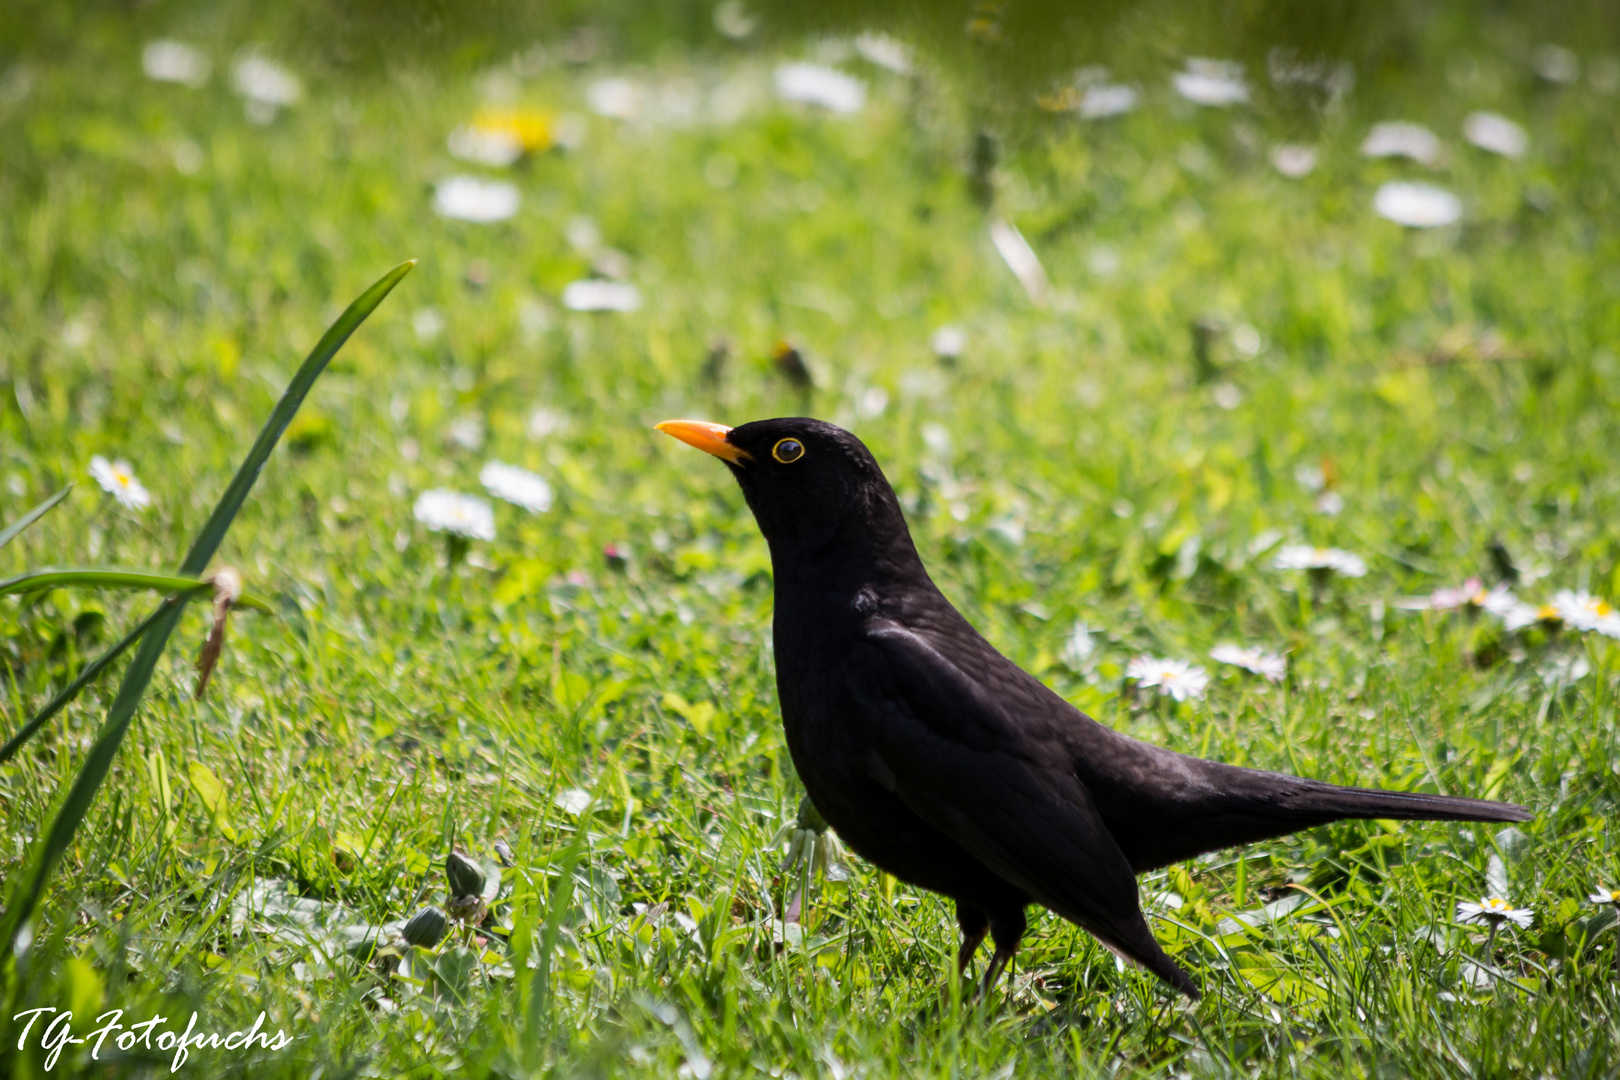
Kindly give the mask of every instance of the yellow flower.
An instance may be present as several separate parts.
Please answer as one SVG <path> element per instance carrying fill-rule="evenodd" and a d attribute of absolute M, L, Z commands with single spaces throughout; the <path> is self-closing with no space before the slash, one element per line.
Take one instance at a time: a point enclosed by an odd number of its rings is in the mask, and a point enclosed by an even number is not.
<path fill-rule="evenodd" d="M 508 137 L 522 148 L 524 153 L 536 153 L 549 148 L 554 144 L 553 122 L 550 115 L 533 110 L 483 108 L 475 114 L 472 125 L 477 130 L 483 133 Z"/>

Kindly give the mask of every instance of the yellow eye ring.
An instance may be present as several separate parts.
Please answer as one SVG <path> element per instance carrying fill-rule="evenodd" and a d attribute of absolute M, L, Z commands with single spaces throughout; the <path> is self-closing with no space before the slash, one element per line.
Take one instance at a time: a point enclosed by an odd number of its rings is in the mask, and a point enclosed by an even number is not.
<path fill-rule="evenodd" d="M 799 440 L 792 438 L 784 438 L 776 443 L 771 451 L 774 459 L 781 463 L 788 464 L 798 460 L 805 454 L 805 448 Z"/>

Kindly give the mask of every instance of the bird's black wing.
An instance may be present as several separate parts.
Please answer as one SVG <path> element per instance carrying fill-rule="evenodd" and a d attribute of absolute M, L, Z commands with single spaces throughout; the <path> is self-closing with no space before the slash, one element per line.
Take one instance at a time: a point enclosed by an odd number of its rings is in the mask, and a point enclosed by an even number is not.
<path fill-rule="evenodd" d="M 1143 919 L 1132 869 L 1098 813 L 1087 790 L 1040 737 L 1046 725 L 1018 715 L 1019 706 L 1036 709 L 1048 704 L 1029 692 L 1010 663 L 991 652 L 993 670 L 969 673 L 924 635 L 894 622 L 874 624 L 851 658 L 857 692 L 873 717 L 871 773 L 918 815 L 1031 898 L 1091 932 L 1106 945 L 1192 995 L 1198 994 L 1192 981 L 1160 948 Z"/>

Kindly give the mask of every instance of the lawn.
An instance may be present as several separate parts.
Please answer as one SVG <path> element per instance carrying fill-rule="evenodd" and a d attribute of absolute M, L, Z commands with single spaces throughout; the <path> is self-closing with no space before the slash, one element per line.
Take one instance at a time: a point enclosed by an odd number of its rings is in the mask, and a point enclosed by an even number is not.
<path fill-rule="evenodd" d="M 1620 908 L 1590 898 L 1620 884 L 1620 620 L 1602 603 L 1620 596 L 1620 49 L 1593 38 L 1556 53 L 1507 22 L 1481 32 L 1438 17 L 1399 78 L 1304 63 L 1294 83 L 1247 62 L 1248 102 L 1199 106 L 1172 87 L 1195 43 L 1130 63 L 1131 111 L 1085 119 L 1094 73 L 993 111 L 922 50 L 897 63 L 886 43 L 748 30 L 737 4 L 657 47 L 610 29 L 502 42 L 487 55 L 344 67 L 235 5 L 100 9 L 0 56 L 0 526 L 72 483 L 67 500 L 0 552 L 0 577 L 54 565 L 174 570 L 304 356 L 347 302 L 403 259 L 419 261 L 316 383 L 216 557 L 272 609 L 236 613 L 206 695 L 193 696 L 210 607 L 188 607 L 110 774 L 4 973 L 0 1060 L 12 1076 L 167 1072 L 172 1048 L 69 1045 L 55 1061 L 23 1010 L 72 1009 L 75 1038 L 107 1009 L 209 1031 L 285 1031 L 281 1049 L 192 1048 L 188 1076 L 883 1076 L 1178 1075 L 1614 1076 L 1620 1069 Z M 951 907 L 852 858 L 798 902 L 784 836 L 801 798 L 775 709 L 769 554 L 725 469 L 650 429 L 670 416 L 740 421 L 812 414 L 855 430 L 882 462 L 940 587 L 998 648 L 1104 724 L 1190 753 L 1343 783 L 1505 798 L 1536 812 L 1522 828 L 1356 822 L 1209 857 L 1142 879 L 1155 933 L 1207 991 L 1190 1006 L 1053 915 L 1036 917 L 1012 975 L 982 1003 L 947 989 L 957 938 Z M 155 604 L 142 592 L 58 590 L 0 599 L 0 732 L 9 736 Z M 0 871 L 10 892 L 113 703 L 114 671 L 0 767 Z M 399 938 L 420 909 L 451 906 L 445 863 L 453 850 L 477 866 L 489 902 L 431 949 Z M 454 539 L 414 511 L 432 490 L 488 498 L 494 538 Z M 1454 195 L 1456 222 L 1404 228 L 1377 210 L 1402 181 Z M 1209 685 L 1183 702 L 1126 675 L 1143 655 L 1198 664 Z M 832 108 L 782 99 L 787 62 L 836 68 L 859 81 L 828 84 Z M 1423 161 L 1362 153 L 1373 123 L 1422 123 L 1439 146 L 1396 133 Z M 1533 913 L 1525 927 L 1460 923 L 1457 904 L 1495 895 Z M 91 474 L 93 457 L 125 462 L 150 503 L 125 507 Z M 1349 552 L 1364 574 L 1278 568 L 1297 544 Z M 1223 643 L 1286 655 L 1276 683 L 1209 657 Z M 1517 156 L 1481 148 L 1480 110 L 1515 120 L 1528 143 Z M 296 75 L 297 91 L 240 93 L 248 56 Z M 527 470 L 528 508 L 485 492 L 490 461 Z M 457 159 L 481 132 L 509 166 Z M 1500 584 L 1529 609 L 1472 602 Z"/>

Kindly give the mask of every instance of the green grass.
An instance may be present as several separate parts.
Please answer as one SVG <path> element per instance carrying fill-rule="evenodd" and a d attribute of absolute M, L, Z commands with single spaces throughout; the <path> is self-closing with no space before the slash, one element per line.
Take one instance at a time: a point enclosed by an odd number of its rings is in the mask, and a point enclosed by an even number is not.
<path fill-rule="evenodd" d="M 858 118 L 827 118 L 770 100 L 771 52 L 664 52 L 642 77 L 747 88 L 758 104 L 731 124 L 616 124 L 584 109 L 605 62 L 503 77 L 519 104 L 590 117 L 584 145 L 510 170 L 525 200 L 514 221 L 483 227 L 434 217 L 431 184 L 456 171 L 443 139 L 480 104 L 479 81 L 450 69 L 367 79 L 306 71 L 306 99 L 265 128 L 247 123 L 224 70 L 239 43 L 194 20 L 103 17 L 66 57 L 29 64 L 0 107 L 0 525 L 74 481 L 68 501 L 0 552 L 0 578 L 47 566 L 112 565 L 172 572 L 304 354 L 347 300 L 403 258 L 421 262 L 318 382 L 220 551 L 277 614 L 237 616 L 206 699 L 193 701 L 191 663 L 209 628 L 204 604 L 187 610 L 100 798 L 43 897 L 34 942 L 7 974 L 7 1007 L 189 1017 L 205 1031 L 248 1027 L 261 1010 L 298 1041 L 255 1058 L 194 1049 L 188 1075 L 641 1075 L 952 1076 L 1057 1074 L 1607 1076 L 1620 1067 L 1615 923 L 1585 901 L 1599 881 L 1620 886 L 1620 649 L 1599 635 L 1503 636 L 1492 621 L 1398 610 L 1395 600 L 1493 572 L 1487 546 L 1500 539 L 1538 602 L 1562 587 L 1620 596 L 1620 240 L 1612 178 L 1620 167 L 1617 97 L 1534 84 L 1518 52 L 1432 48 L 1425 77 L 1310 123 L 1270 101 L 1232 112 L 1194 110 L 1153 81 L 1145 108 L 1116 122 L 1037 119 L 999 166 L 999 203 L 1044 259 L 1056 295 L 1036 309 L 997 258 L 966 180 L 973 112 L 932 76 L 911 82 L 847 60 L 873 92 Z M 1143 886 L 1183 898 L 1154 927 L 1209 993 L 1191 1009 L 1054 917 L 1038 918 L 1004 992 L 979 1009 L 942 993 L 956 935 L 948 906 L 850 861 L 851 880 L 816 893 L 805 938 L 780 945 L 786 875 L 771 841 L 800 799 L 774 707 L 768 555 L 721 466 L 649 430 L 672 415 L 735 422 L 807 408 L 769 362 L 779 338 L 800 346 L 819 378 L 807 407 L 867 439 L 906 502 L 922 554 L 946 592 L 1002 650 L 1104 723 L 1189 752 L 1341 782 L 1491 795 L 1533 807 L 1524 841 L 1465 826 L 1346 824 L 1176 867 Z M 324 926 L 383 925 L 445 900 L 443 861 L 453 846 L 486 858 L 499 838 L 516 852 L 494 911 L 502 932 L 471 979 L 453 942 L 393 973 L 337 955 L 325 932 L 233 926 L 233 900 L 286 886 Z M 148 610 L 149 598 L 59 591 L 0 603 L 1 720 L 7 736 Z M 0 871 L 13 880 L 85 757 L 115 692 L 107 679 L 0 769 Z M 497 503 L 498 538 L 456 564 L 410 514 L 423 489 L 475 491 L 488 458 L 541 472 L 558 496 L 542 516 Z M 1220 671 L 1205 701 L 1176 707 L 1124 692 L 1123 665 L 1143 651 L 1200 661 L 1221 640 L 1290 650 L 1290 680 L 1276 689 Z M 577 215 L 625 255 L 646 303 L 631 315 L 569 313 L 557 297 L 591 265 L 566 239 Z M 1462 226 L 1411 234 L 1372 215 L 1372 191 L 1396 176 L 1433 180 L 1464 197 Z M 1359 552 L 1372 571 L 1315 593 L 1253 544 L 1271 532 Z M 1439 173 L 1355 155 L 1368 121 L 1397 116 L 1428 122 L 1449 144 Z M 1455 925 L 1455 902 L 1480 897 L 1493 854 L 1535 926 L 1499 936 L 1483 977 L 1484 933 Z M 139 43 L 168 32 L 203 44 L 217 71 L 199 92 L 144 80 Z M 1530 156 L 1511 163 L 1462 142 L 1462 116 L 1494 107 L 1530 127 Z M 129 459 L 154 501 L 140 516 L 113 509 L 85 472 L 94 453 Z M 1251 932 L 1219 927 L 1293 881 L 1320 901 Z M 1315 143 L 1322 163 L 1302 182 L 1277 176 L 1265 154 L 1283 136 Z M 0 1044 L 12 1076 L 41 1075 L 44 1053 L 3 1020 Z M 1328 471 L 1344 511 L 1316 514 L 1301 466 Z M 969 337 L 956 365 L 936 361 L 928 337 L 949 322 Z M 718 385 L 702 375 L 717 334 L 733 346 Z M 1063 658 L 1077 621 L 1095 631 L 1090 660 Z M 1209 373 L 1194 365 L 1194 321 L 1212 326 Z M 476 453 L 447 434 L 469 416 L 487 432 Z M 431 306 L 445 329 L 423 341 L 411 316 Z M 528 435 L 537 408 L 567 419 L 560 431 Z M 1569 680 L 1548 673 L 1578 656 L 1590 672 Z M 92 1070 L 79 1046 L 52 1073 Z"/>

